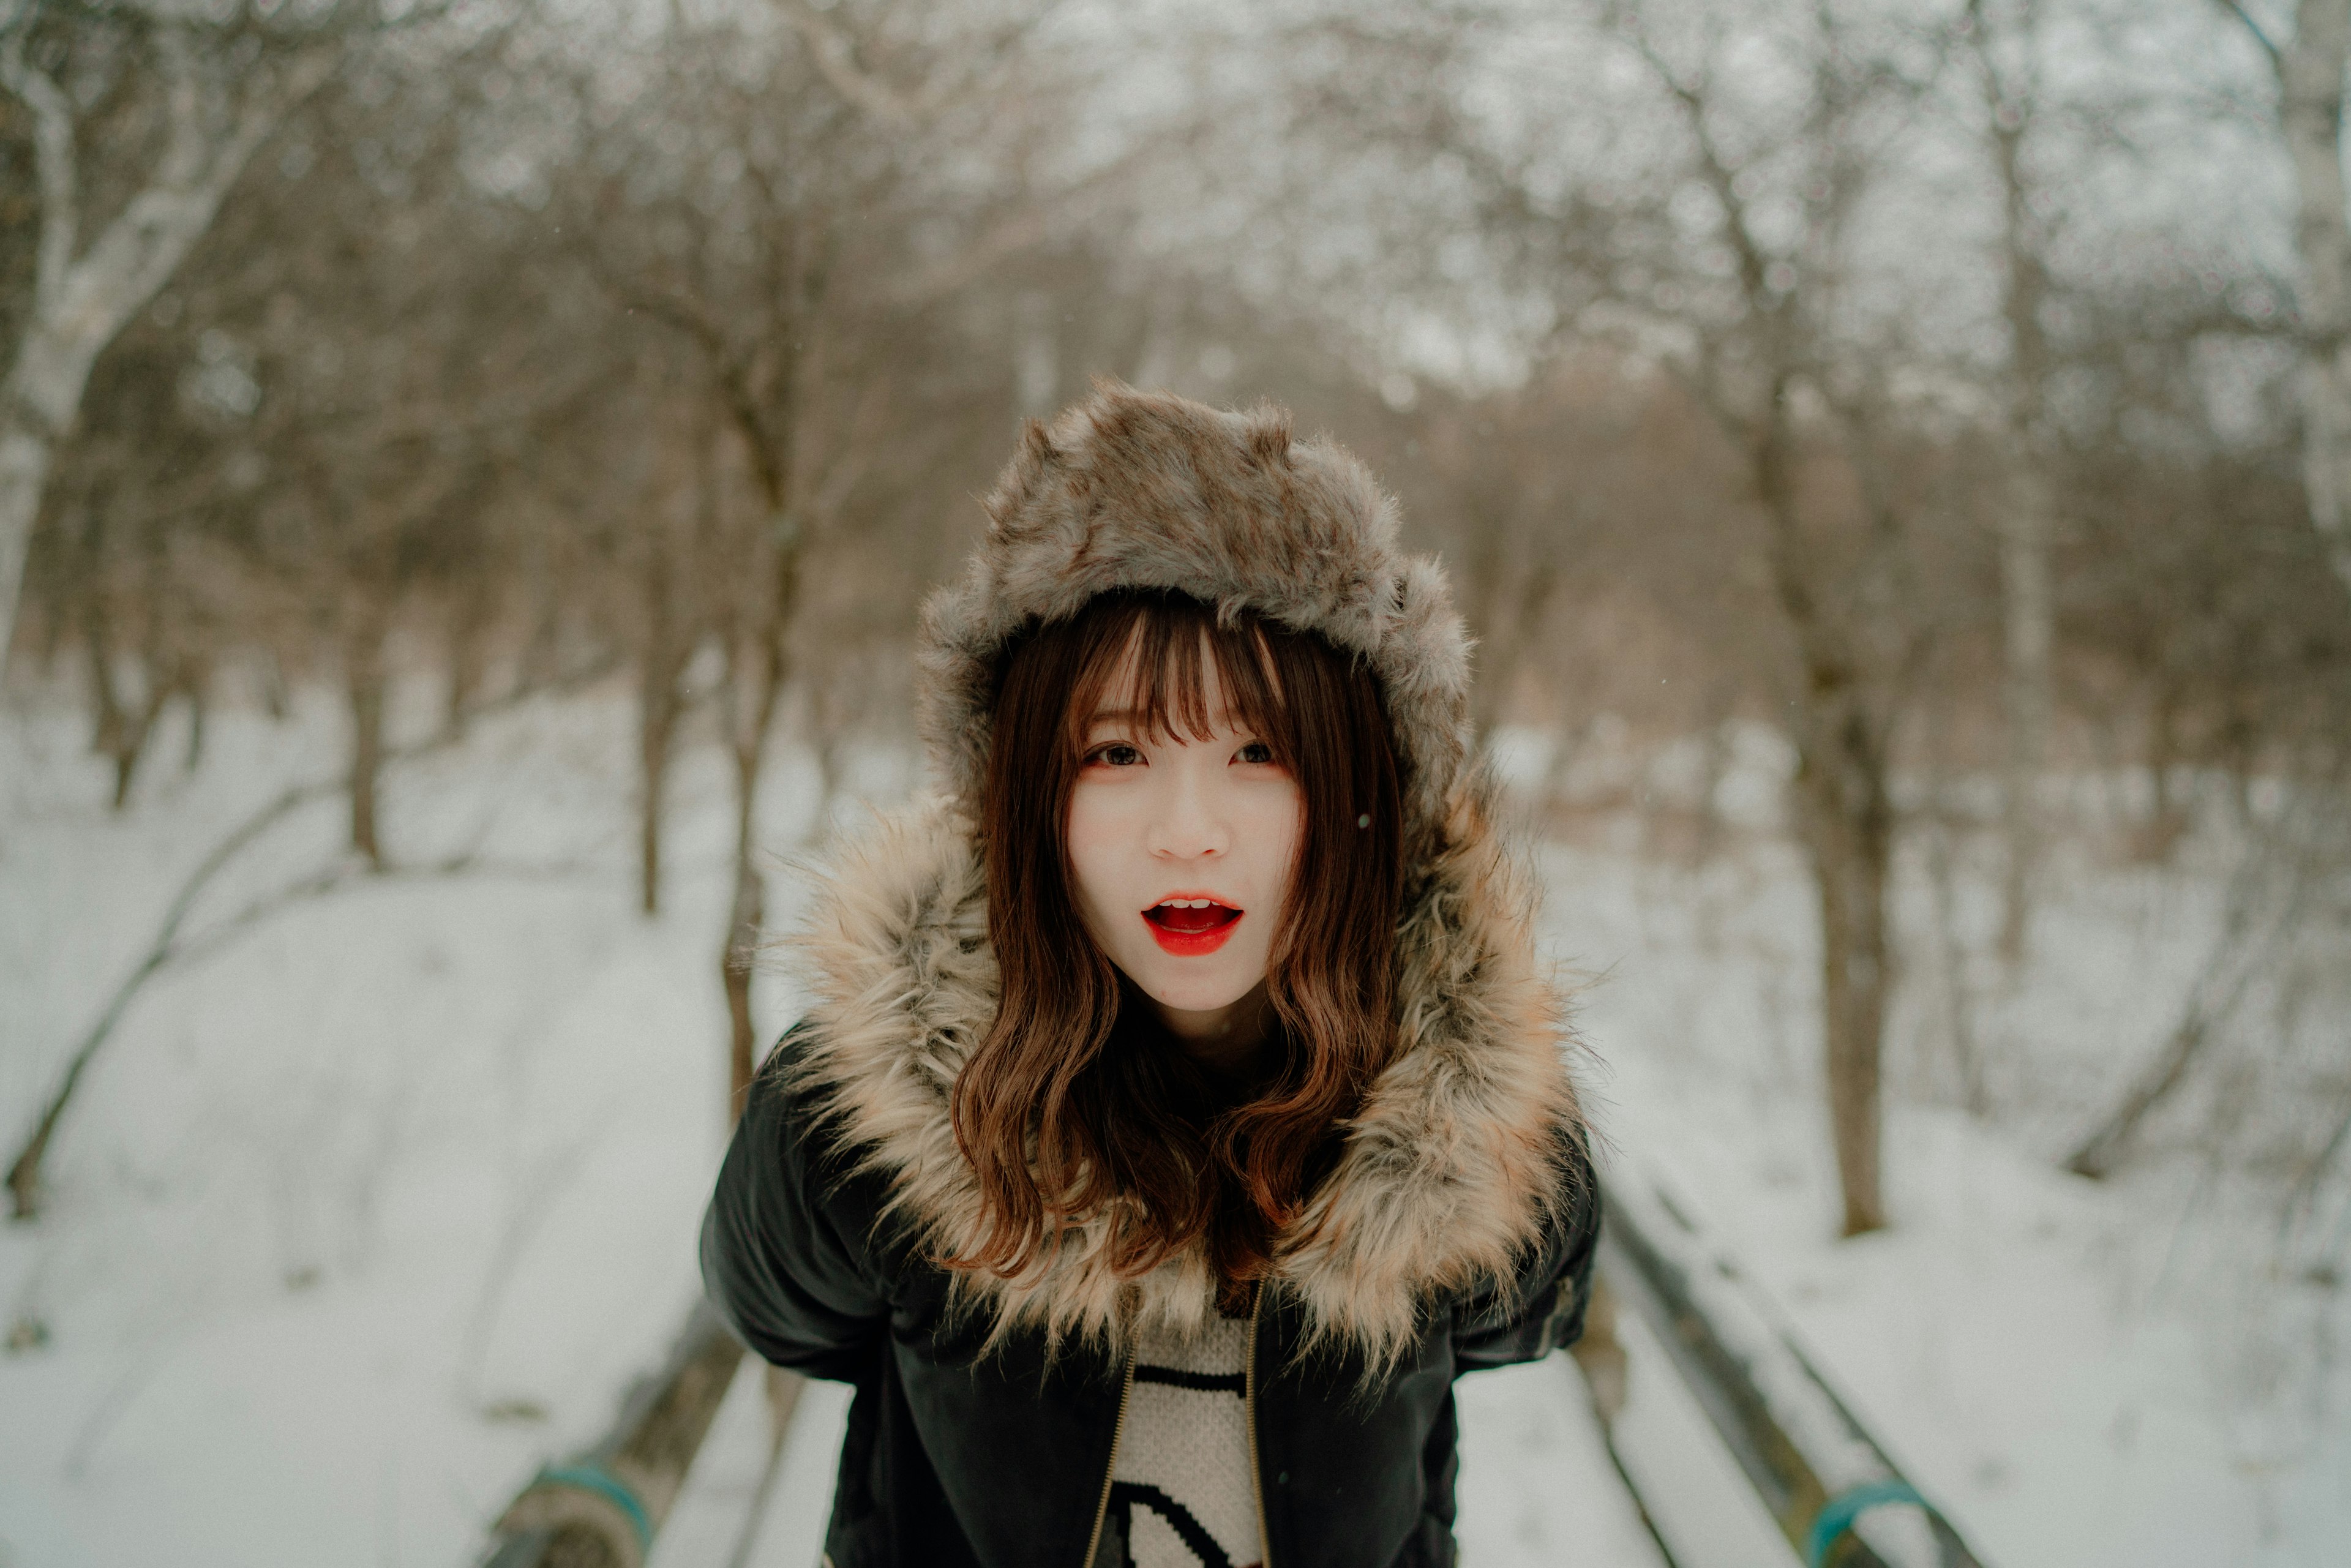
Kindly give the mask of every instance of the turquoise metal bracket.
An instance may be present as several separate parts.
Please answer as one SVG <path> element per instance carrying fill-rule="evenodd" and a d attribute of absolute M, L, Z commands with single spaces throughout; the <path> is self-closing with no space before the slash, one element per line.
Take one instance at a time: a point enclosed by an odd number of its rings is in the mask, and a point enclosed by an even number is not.
<path fill-rule="evenodd" d="M 542 1469 L 532 1485 L 566 1488 L 601 1496 L 620 1508 L 631 1523 L 636 1536 L 641 1553 L 649 1553 L 653 1535 L 653 1524 L 643 1503 L 628 1485 L 596 1463 L 578 1462 Z"/>
<path fill-rule="evenodd" d="M 1891 1503 L 1915 1504 L 1932 1513 L 1932 1508 L 1908 1482 L 1899 1479 L 1886 1479 L 1854 1487 L 1829 1500 L 1815 1517 L 1807 1539 L 1806 1560 L 1808 1568 L 1823 1568 L 1828 1552 L 1835 1542 L 1849 1531 L 1861 1513 L 1872 1508 Z"/>

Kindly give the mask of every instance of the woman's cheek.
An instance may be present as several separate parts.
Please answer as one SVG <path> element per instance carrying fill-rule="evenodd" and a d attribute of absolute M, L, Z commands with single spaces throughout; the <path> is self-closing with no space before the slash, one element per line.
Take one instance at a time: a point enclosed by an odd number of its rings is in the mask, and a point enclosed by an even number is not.
<path fill-rule="evenodd" d="M 1099 924 L 1099 909 L 1110 891 L 1104 885 L 1109 871 L 1104 849 L 1105 836 L 1101 803 L 1081 781 L 1073 797 L 1065 835 L 1080 910 L 1091 925 Z"/>
<path fill-rule="evenodd" d="M 1276 800 L 1267 801 L 1260 831 L 1261 852 L 1270 869 L 1265 882 L 1278 906 L 1286 897 L 1296 871 L 1304 831 L 1304 808 L 1301 790 L 1290 783 Z"/>
<path fill-rule="evenodd" d="M 1136 792 L 1112 785 L 1088 789 L 1082 779 L 1073 800 L 1066 837 L 1076 894 L 1098 942 L 1127 936 L 1117 915 L 1131 905 L 1138 909 L 1135 870 L 1145 858 L 1139 844 L 1142 831 L 1133 799 Z"/>

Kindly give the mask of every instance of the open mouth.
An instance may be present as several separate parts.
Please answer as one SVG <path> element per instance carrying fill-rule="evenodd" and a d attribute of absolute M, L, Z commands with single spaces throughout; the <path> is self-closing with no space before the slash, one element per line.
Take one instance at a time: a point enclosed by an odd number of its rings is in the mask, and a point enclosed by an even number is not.
<path fill-rule="evenodd" d="M 1244 914 L 1206 896 L 1170 898 L 1142 912 L 1161 948 L 1175 956 L 1200 956 L 1215 952 L 1226 943 Z"/>

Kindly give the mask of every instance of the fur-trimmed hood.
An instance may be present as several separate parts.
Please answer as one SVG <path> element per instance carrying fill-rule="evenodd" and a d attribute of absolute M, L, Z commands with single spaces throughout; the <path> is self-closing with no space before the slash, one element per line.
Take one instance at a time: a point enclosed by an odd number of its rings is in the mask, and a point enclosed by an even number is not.
<path fill-rule="evenodd" d="M 966 804 L 979 798 L 996 670 L 1010 642 L 1030 624 L 1071 614 L 1095 594 L 1119 587 L 1175 587 L 1228 611 L 1249 610 L 1363 655 L 1382 684 L 1405 772 L 1405 899 L 1397 929 L 1399 1050 L 1348 1126 L 1341 1156 L 1277 1251 L 1276 1280 L 1301 1303 L 1309 1338 L 1384 1364 L 1409 1343 L 1433 1298 L 1500 1288 L 1558 1197 L 1560 1135 L 1578 1124 L 1557 997 L 1532 956 L 1531 886 L 1495 833 L 1483 775 L 1465 764 L 1468 644 L 1437 561 L 1399 551 L 1395 507 L 1352 455 L 1327 441 L 1291 442 L 1286 416 L 1267 407 L 1242 415 L 1107 383 L 1047 429 L 1033 423 L 987 505 L 991 523 L 963 580 L 935 594 L 924 608 L 921 656 L 925 736 L 947 791 L 888 817 L 838 849 L 820 870 L 809 913 L 782 947 L 812 998 L 810 1040 L 799 1069 L 866 1166 L 889 1178 L 894 1209 L 933 1249 L 964 1249 L 978 1235 L 981 1193 L 952 1133 L 954 1078 L 994 1020 L 998 993 L 983 871 Z M 957 1276 L 998 1326 L 1120 1344 L 1139 1322 L 1196 1324 L 1211 1308 L 1210 1270 L 1198 1246 L 1137 1282 L 1113 1276 L 1100 1225 L 1067 1231 L 1050 1258 L 1019 1279 Z"/>

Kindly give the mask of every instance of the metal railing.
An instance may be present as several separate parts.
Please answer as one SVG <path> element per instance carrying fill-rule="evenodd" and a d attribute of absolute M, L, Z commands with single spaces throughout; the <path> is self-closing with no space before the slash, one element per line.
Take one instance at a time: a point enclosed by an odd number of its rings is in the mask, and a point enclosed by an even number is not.
<path fill-rule="evenodd" d="M 1809 1568 L 1983 1568 L 1980 1560 L 1947 1519 L 1908 1480 L 1813 1364 L 1771 1301 L 1721 1244 L 1659 1184 L 1636 1173 L 1619 1173 L 1604 1184 L 1599 1273 L 1608 1291 L 1646 1322 L 1719 1437 L 1790 1544 Z M 1650 1513 L 1633 1475 L 1625 1482 Z"/>
<path fill-rule="evenodd" d="M 666 1520 L 745 1352 L 714 1311 L 705 1302 L 694 1309 L 662 1367 L 632 1385 L 611 1427 L 595 1445 L 564 1463 L 548 1466 L 521 1491 L 499 1520 L 482 1568 L 643 1568 L 656 1533 Z"/>
<path fill-rule="evenodd" d="M 1730 1458 L 1807 1568 L 1984 1568 L 1957 1531 L 1913 1486 L 1813 1364 L 1771 1301 L 1723 1246 L 1657 1181 L 1622 1171 L 1604 1185 L 1599 1278 L 1618 1304 L 1643 1319 Z M 606 1436 L 570 1460 L 543 1469 L 502 1515 L 481 1568 L 643 1568 L 655 1534 L 668 1516 L 745 1352 L 706 1304 L 693 1312 L 662 1367 L 633 1385 Z M 1646 1519 L 1670 1513 L 1664 1498 L 1649 1498 L 1611 1439 L 1618 1472 Z M 778 1434 L 789 1409 L 774 1411 Z"/>

